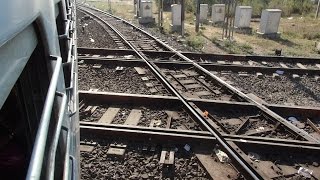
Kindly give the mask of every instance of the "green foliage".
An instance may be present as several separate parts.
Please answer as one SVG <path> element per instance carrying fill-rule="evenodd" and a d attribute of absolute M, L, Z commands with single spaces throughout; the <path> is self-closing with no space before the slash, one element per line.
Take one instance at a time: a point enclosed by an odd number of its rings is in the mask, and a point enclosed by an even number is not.
<path fill-rule="evenodd" d="M 196 1 L 194 0 L 185 0 L 186 10 L 188 12 L 193 12 L 193 14 L 196 10 Z M 200 0 L 200 3 L 203 4 L 208 4 L 208 5 L 210 9 L 212 5 L 215 4 L 219 4 L 224 2 L 224 0 Z"/>
<path fill-rule="evenodd" d="M 307 14 L 314 9 L 312 2 L 309 0 L 239 0 L 239 4 L 244 5 L 248 5 L 253 7 L 253 16 L 260 16 L 263 9 L 270 8 L 277 8 L 282 10 L 283 11 L 282 15 L 285 16 L 289 16 L 292 14 Z"/>
<path fill-rule="evenodd" d="M 236 54 L 252 54 L 254 53 L 253 48 L 250 44 L 246 43 L 238 43 L 234 41 L 224 40 L 225 41 L 220 41 L 216 38 L 211 38 L 212 42 L 229 53 Z"/>
<path fill-rule="evenodd" d="M 306 32 L 303 34 L 303 38 L 310 40 L 320 39 L 320 32 Z"/>
<path fill-rule="evenodd" d="M 202 36 L 198 35 L 197 36 L 191 37 L 189 37 L 186 39 L 187 45 L 193 48 L 198 50 L 202 49 L 205 43 L 204 38 Z"/>
<path fill-rule="evenodd" d="M 185 3 L 185 7 L 187 12 L 195 12 L 196 11 L 195 2 L 194 0 L 186 0 Z"/>
<path fill-rule="evenodd" d="M 243 5 L 247 5 L 252 7 L 253 9 L 253 14 L 254 18 L 256 16 L 260 16 L 262 11 L 262 10 L 267 8 L 270 0 L 239 0 L 239 4 Z"/>
<path fill-rule="evenodd" d="M 309 13 L 313 8 L 311 1 L 307 0 L 271 0 L 271 1 L 269 4 L 269 8 L 278 8 L 282 10 L 284 16 L 289 16 L 292 14 L 302 14 Z"/>

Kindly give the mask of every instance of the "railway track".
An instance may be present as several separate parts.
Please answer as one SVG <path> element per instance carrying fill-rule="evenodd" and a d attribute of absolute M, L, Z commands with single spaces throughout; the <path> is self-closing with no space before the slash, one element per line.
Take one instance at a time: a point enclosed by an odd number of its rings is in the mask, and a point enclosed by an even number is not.
<path fill-rule="evenodd" d="M 112 49 L 79 48 L 79 76 L 80 114 L 82 158 L 81 166 L 84 179 L 100 178 L 129 179 L 171 178 L 182 179 L 286 179 L 304 177 L 298 172 L 305 171 L 314 179 L 320 177 L 318 152 L 320 148 L 318 122 L 319 110 L 316 108 L 273 105 L 273 101 L 263 102 L 259 98 L 245 94 L 237 89 L 246 87 L 232 79 L 220 75 L 227 70 L 238 75 L 244 72 L 257 76 L 257 69 L 262 71 L 262 76 L 266 76 L 271 68 L 288 72 L 293 71 L 295 67 L 259 67 L 236 63 L 228 69 L 228 65 L 211 62 L 197 61 L 192 61 L 197 54 L 185 53 L 178 52 L 149 34 L 123 20 L 95 9 L 78 5 L 79 11 L 97 22 L 112 37 L 123 44 L 108 47 Z M 317 70 L 309 67 L 299 73 L 309 72 L 313 78 L 317 75 Z M 134 167 L 138 162 L 140 169 Z M 319 101 L 314 97 L 315 104 Z M 247 92 L 253 92 L 249 87 Z"/>

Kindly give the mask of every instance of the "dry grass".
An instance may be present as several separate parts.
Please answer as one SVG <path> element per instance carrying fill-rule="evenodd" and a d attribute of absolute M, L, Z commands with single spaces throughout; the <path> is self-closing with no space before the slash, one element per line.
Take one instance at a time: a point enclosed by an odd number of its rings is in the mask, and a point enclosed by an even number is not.
<path fill-rule="evenodd" d="M 111 1 L 111 8 L 109 5 L 107 1 L 108 0 L 102 0 L 100 1 L 87 1 L 87 3 L 95 7 L 104 11 L 108 11 L 111 9 L 112 14 L 131 21 L 134 20 L 134 14 L 135 16 L 134 9 L 132 3 L 132 1 L 124 0 Z"/>
<path fill-rule="evenodd" d="M 210 25 L 201 25 L 200 33 L 196 33 L 195 30 L 194 15 L 190 13 L 186 13 L 185 30 L 186 34 L 185 41 L 189 46 L 193 46 L 196 50 L 201 50 L 205 52 L 220 53 L 234 53 L 247 54 L 249 53 L 265 55 L 270 55 L 274 54 L 274 49 L 282 49 L 284 55 L 293 56 L 320 57 L 320 56 L 315 50 L 315 42 L 320 40 L 320 21 L 307 16 L 305 17 L 296 16 L 291 19 L 285 18 L 281 19 L 279 30 L 281 33 L 281 38 L 273 40 L 260 37 L 255 34 L 259 26 L 259 22 L 252 22 L 251 25 L 254 33 L 249 35 L 234 33 L 234 42 L 230 43 L 221 40 L 222 27 L 214 27 Z M 136 23 L 137 22 L 134 18 L 134 10 L 131 0 L 111 0 L 111 7 L 113 14 L 121 17 Z M 171 13 L 165 11 L 163 15 L 164 19 L 164 32 L 170 33 Z M 102 0 L 99 2 L 87 2 L 100 9 L 107 11 L 109 7 L 106 0 Z M 156 4 L 153 4 L 153 12 L 156 22 L 158 17 Z M 217 48 L 218 44 L 221 49 Z"/>
<path fill-rule="evenodd" d="M 222 36 L 222 28 L 218 27 L 214 27 L 210 25 L 203 25 L 202 34 L 206 37 L 210 39 L 216 40 L 220 40 L 215 42 L 216 45 L 218 42 L 221 47 L 226 51 L 230 53 L 250 53 L 265 55 L 270 55 L 274 54 L 274 49 L 282 49 L 284 54 L 288 56 L 297 56 L 316 57 L 320 57 L 320 56 L 315 50 L 315 42 L 320 40 L 320 34 L 319 30 L 320 26 L 320 21 L 314 19 L 310 17 L 293 17 L 293 19 L 283 18 L 281 21 L 279 29 L 281 35 L 279 39 L 269 39 L 257 36 L 255 32 L 257 31 L 259 24 L 258 22 L 252 22 L 250 27 L 253 27 L 253 34 L 243 34 L 235 33 L 234 36 L 235 43 L 231 43 L 238 47 L 240 47 L 232 50 L 229 49 L 234 47 L 227 43 L 219 43 L 220 42 L 225 42 L 221 40 Z M 251 47 L 253 49 L 249 51 L 245 51 Z M 186 32 L 194 31 L 194 29 L 191 29 Z M 244 47 L 244 51 L 241 52 L 242 47 Z M 192 24 L 194 23 L 189 21 L 188 24 Z M 192 35 L 194 33 L 189 33 Z"/>

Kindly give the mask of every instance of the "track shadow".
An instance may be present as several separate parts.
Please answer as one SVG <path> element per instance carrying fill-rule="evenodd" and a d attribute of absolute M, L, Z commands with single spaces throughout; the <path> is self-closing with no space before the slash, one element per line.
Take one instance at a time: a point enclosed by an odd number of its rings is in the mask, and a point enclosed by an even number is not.
<path fill-rule="evenodd" d="M 318 94 L 308 87 L 307 87 L 298 80 L 293 80 L 291 81 L 295 84 L 295 88 L 300 89 L 300 90 L 305 92 L 307 94 L 311 96 L 309 97 L 312 97 L 315 101 L 320 102 L 320 94 Z"/>
<path fill-rule="evenodd" d="M 287 39 L 281 38 L 281 37 L 277 39 L 272 39 L 272 40 L 281 44 L 284 45 L 291 47 L 297 45 L 297 44 Z"/>

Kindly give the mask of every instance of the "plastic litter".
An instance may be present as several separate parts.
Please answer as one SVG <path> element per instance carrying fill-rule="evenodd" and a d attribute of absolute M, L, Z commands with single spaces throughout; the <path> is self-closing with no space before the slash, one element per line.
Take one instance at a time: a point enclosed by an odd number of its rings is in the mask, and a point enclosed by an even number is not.
<path fill-rule="evenodd" d="M 208 111 L 205 110 L 203 113 L 204 118 L 205 117 L 208 117 L 209 114 Z"/>
<path fill-rule="evenodd" d="M 281 70 L 277 70 L 276 73 L 280 75 L 283 75 L 284 73 L 285 72 Z"/>
<path fill-rule="evenodd" d="M 124 58 L 126 59 L 130 59 L 134 57 L 133 55 L 125 55 Z"/>
<path fill-rule="evenodd" d="M 230 162 L 230 159 L 227 154 L 219 149 L 214 149 L 214 151 L 220 162 Z"/>
<path fill-rule="evenodd" d="M 242 142 L 247 142 L 247 140 L 241 139 L 239 140 Z"/>
<path fill-rule="evenodd" d="M 298 174 L 306 178 L 311 178 L 312 176 L 313 170 L 310 170 L 306 168 L 302 167 L 300 167 L 298 171 Z"/>
<path fill-rule="evenodd" d="M 260 159 L 260 155 L 258 155 L 258 154 L 253 152 L 249 152 L 248 155 L 249 158 L 254 161 L 258 162 Z"/>
<path fill-rule="evenodd" d="M 190 151 L 191 147 L 189 146 L 191 145 L 185 144 L 184 148 L 186 151 Z"/>
<path fill-rule="evenodd" d="M 116 71 L 121 71 L 125 68 L 123 67 L 117 66 L 116 69 Z"/>
<path fill-rule="evenodd" d="M 262 131 L 266 128 L 262 127 L 259 127 L 255 130 L 258 132 Z"/>
<path fill-rule="evenodd" d="M 289 117 L 288 119 L 290 122 L 294 122 L 298 121 L 297 118 L 293 117 Z"/>
<path fill-rule="evenodd" d="M 91 38 L 90 39 L 91 42 L 95 42 L 95 40 Z"/>
<path fill-rule="evenodd" d="M 156 123 L 153 123 L 157 126 L 160 126 L 161 124 L 161 120 L 155 120 L 154 122 Z"/>

